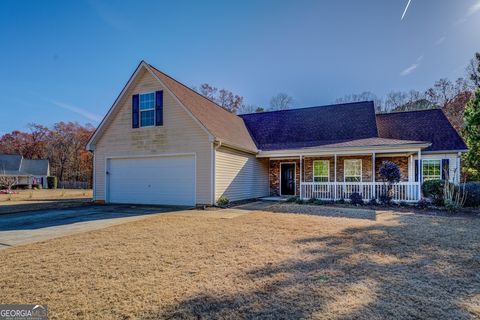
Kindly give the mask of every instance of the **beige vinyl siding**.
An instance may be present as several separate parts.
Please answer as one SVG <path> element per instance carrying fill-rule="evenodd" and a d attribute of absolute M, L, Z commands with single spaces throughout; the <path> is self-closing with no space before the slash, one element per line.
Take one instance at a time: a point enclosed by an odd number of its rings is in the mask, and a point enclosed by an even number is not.
<path fill-rule="evenodd" d="M 268 169 L 268 159 L 259 159 L 254 155 L 224 147 L 220 147 L 215 152 L 215 200 L 222 196 L 226 196 L 232 201 L 268 196 L 269 192 Z"/>
<path fill-rule="evenodd" d="M 174 96 L 170 94 L 152 74 L 143 68 L 138 74 L 124 96 L 119 102 L 118 106 L 105 125 L 104 130 L 95 146 L 94 156 L 95 166 L 95 200 L 105 200 L 105 171 L 106 157 L 117 156 L 159 155 L 163 154 L 196 153 L 196 204 L 212 204 L 212 144 L 209 140 L 209 135 L 187 112 Z M 164 90 L 164 126 L 138 128 L 132 129 L 131 98 L 133 94 L 156 91 Z"/>

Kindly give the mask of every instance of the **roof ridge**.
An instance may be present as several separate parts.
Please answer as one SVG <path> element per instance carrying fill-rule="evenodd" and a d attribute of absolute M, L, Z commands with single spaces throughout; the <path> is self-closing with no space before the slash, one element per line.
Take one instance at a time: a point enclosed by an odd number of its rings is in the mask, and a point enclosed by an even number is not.
<path fill-rule="evenodd" d="M 230 115 L 241 118 L 237 115 L 228 111 L 221 106 L 216 103 L 216 102 L 194 90 L 183 83 L 162 71 L 157 68 L 149 63 L 145 61 L 144 61 L 148 66 L 152 68 L 156 71 L 160 73 L 186 88 L 200 97 L 210 102 L 223 111 L 229 114 Z"/>
<path fill-rule="evenodd" d="M 374 103 L 373 102 L 372 100 L 366 100 L 364 101 L 354 102 L 342 103 L 325 105 L 306 107 L 301 107 L 283 110 L 275 110 L 259 112 L 248 113 L 239 115 L 239 116 L 250 115 L 260 114 L 271 113 L 276 113 L 294 111 L 302 110 L 319 108 L 334 107 L 341 107 L 356 104 Z"/>
<path fill-rule="evenodd" d="M 434 108 L 425 109 L 417 110 L 402 111 L 390 112 L 385 112 L 375 114 L 377 115 L 384 115 L 401 114 L 409 113 L 422 112 L 438 111 L 442 111 L 443 113 L 443 109 L 440 107 L 436 107 Z"/>

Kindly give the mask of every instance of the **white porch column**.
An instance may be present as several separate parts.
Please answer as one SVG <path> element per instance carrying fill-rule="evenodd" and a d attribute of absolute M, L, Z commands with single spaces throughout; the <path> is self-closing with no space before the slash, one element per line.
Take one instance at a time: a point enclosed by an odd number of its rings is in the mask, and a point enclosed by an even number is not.
<path fill-rule="evenodd" d="M 303 158 L 301 154 L 299 157 L 300 171 L 299 175 L 300 179 L 300 199 L 303 199 L 302 189 L 303 175 L 303 160 L 302 162 Z"/>
<path fill-rule="evenodd" d="M 454 177 L 455 181 L 454 182 L 458 184 L 462 183 L 461 182 L 461 152 L 458 152 L 457 157 L 457 166 L 456 177 Z"/>
<path fill-rule="evenodd" d="M 374 151 L 372 154 L 372 172 L 373 190 L 373 198 L 377 199 L 376 198 L 376 165 L 375 163 L 376 155 Z"/>
<path fill-rule="evenodd" d="M 419 201 L 422 197 L 421 194 L 421 190 L 422 178 L 421 180 L 422 174 L 422 168 L 421 153 L 421 149 L 419 149 L 418 152 L 418 188 L 418 199 Z"/>
<path fill-rule="evenodd" d="M 414 176 L 414 166 L 413 155 L 412 153 L 409 157 L 408 170 L 408 180 L 409 182 L 413 182 L 415 181 Z"/>
<path fill-rule="evenodd" d="M 334 200 L 338 199 L 337 198 L 337 154 L 334 154 Z"/>

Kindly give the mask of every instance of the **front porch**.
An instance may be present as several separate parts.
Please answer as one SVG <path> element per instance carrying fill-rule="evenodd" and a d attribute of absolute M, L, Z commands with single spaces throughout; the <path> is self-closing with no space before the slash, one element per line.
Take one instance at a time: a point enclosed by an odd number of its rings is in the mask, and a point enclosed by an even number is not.
<path fill-rule="evenodd" d="M 313 198 L 324 200 L 338 200 L 342 199 L 349 200 L 351 194 L 359 193 L 366 202 L 372 199 L 379 200 L 387 191 L 387 185 L 382 181 L 379 170 L 383 161 L 390 161 L 395 163 L 400 167 L 401 181 L 393 185 L 393 201 L 402 202 L 418 202 L 421 198 L 421 186 L 416 162 L 421 156 L 420 150 L 415 151 L 391 153 L 366 153 L 302 155 L 285 157 L 270 157 L 269 170 L 270 196 L 297 196 L 305 200 Z"/>

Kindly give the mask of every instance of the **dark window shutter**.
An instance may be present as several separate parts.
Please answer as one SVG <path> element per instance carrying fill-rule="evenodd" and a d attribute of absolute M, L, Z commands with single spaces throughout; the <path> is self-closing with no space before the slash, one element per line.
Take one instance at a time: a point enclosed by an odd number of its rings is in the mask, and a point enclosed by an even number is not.
<path fill-rule="evenodd" d="M 418 182 L 418 160 L 415 160 L 415 166 L 414 164 L 415 168 L 415 182 Z"/>
<path fill-rule="evenodd" d="M 449 159 L 442 159 L 442 171 L 441 175 L 443 181 L 444 180 L 447 178 L 446 172 L 449 173 Z"/>
<path fill-rule="evenodd" d="M 132 128 L 139 128 L 139 95 L 137 94 L 132 96 Z"/>
<path fill-rule="evenodd" d="M 163 91 L 156 91 L 156 95 L 155 114 L 155 125 L 158 126 L 162 126 L 163 124 Z"/>

